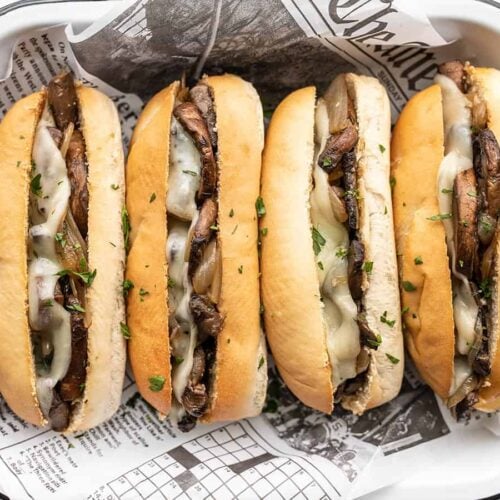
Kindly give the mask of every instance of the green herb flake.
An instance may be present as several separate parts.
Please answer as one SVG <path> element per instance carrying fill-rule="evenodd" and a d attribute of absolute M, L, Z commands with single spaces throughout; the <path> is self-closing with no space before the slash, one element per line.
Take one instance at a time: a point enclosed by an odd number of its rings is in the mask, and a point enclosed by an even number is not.
<path fill-rule="evenodd" d="M 134 284 L 131 280 L 127 279 L 125 279 L 122 284 L 123 292 L 123 296 L 126 297 L 128 296 L 129 292 L 133 289 L 135 285 Z"/>
<path fill-rule="evenodd" d="M 326 156 L 322 159 L 321 164 L 321 165 L 323 168 L 327 168 L 332 166 L 333 164 L 333 162 L 331 158 L 327 156 Z"/>
<path fill-rule="evenodd" d="M 442 190 L 441 188 L 441 193 L 445 194 L 449 194 L 453 193 L 453 189 L 443 188 Z"/>
<path fill-rule="evenodd" d="M 139 291 L 139 294 L 141 298 L 141 302 L 144 301 L 144 297 L 148 295 L 149 295 L 149 291 L 148 291 L 141 287 Z"/>
<path fill-rule="evenodd" d="M 155 201 L 156 197 L 156 193 L 153 192 L 150 196 L 149 201 L 149 203 L 151 203 Z"/>
<path fill-rule="evenodd" d="M 478 196 L 477 192 L 469 191 L 471 192 L 467 192 L 466 194 L 471 197 L 477 198 Z"/>
<path fill-rule="evenodd" d="M 42 302 L 42 307 L 53 307 L 54 303 L 55 302 L 51 299 L 47 299 Z"/>
<path fill-rule="evenodd" d="M 168 279 L 168 287 L 171 288 L 175 287 L 176 285 L 176 281 L 172 278 L 169 276 Z"/>
<path fill-rule="evenodd" d="M 263 365 L 264 365 L 265 361 L 264 357 L 262 355 L 259 360 L 258 369 L 259 371 Z"/>
<path fill-rule="evenodd" d="M 381 153 L 383 154 L 386 150 L 385 146 L 381 144 L 379 144 L 378 147 Z"/>
<path fill-rule="evenodd" d="M 213 225 L 212 226 L 211 224 L 210 229 L 214 231 L 218 231 L 219 230 L 219 226 L 215 224 Z"/>
<path fill-rule="evenodd" d="M 395 324 L 396 320 L 389 320 L 387 317 L 387 311 L 384 311 L 384 312 L 380 318 L 380 320 L 381 322 L 386 324 L 390 327 L 392 328 Z"/>
<path fill-rule="evenodd" d="M 402 281 L 402 285 L 403 289 L 407 292 L 412 292 L 417 290 L 417 289 L 413 283 L 409 281 Z"/>
<path fill-rule="evenodd" d="M 129 340 L 131 337 L 131 333 L 129 328 L 127 324 L 123 322 L 120 322 L 120 328 L 122 336 L 127 340 Z"/>
<path fill-rule="evenodd" d="M 231 234 L 234 235 L 238 227 L 238 224 L 236 224 Z"/>
<path fill-rule="evenodd" d="M 263 198 L 259 196 L 256 200 L 255 205 L 257 216 L 258 218 L 262 218 L 266 213 L 266 209 L 265 207 Z"/>
<path fill-rule="evenodd" d="M 31 191 L 35 196 L 40 197 L 43 195 L 41 183 L 41 174 L 38 174 L 34 177 L 33 177 L 30 183 L 30 187 Z"/>
<path fill-rule="evenodd" d="M 234 211 L 232 208 L 229 213 L 229 217 L 232 218 L 234 215 Z"/>
<path fill-rule="evenodd" d="M 415 266 L 416 265 L 422 265 L 423 263 L 422 257 L 420 256 L 416 256 L 414 259 Z"/>
<path fill-rule="evenodd" d="M 85 309 L 81 306 L 78 304 L 67 305 L 66 309 L 77 312 L 85 313 Z"/>
<path fill-rule="evenodd" d="M 384 215 L 387 215 L 388 211 L 387 206 L 385 206 L 384 209 Z"/>
<path fill-rule="evenodd" d="M 458 262 L 459 263 L 459 267 L 462 268 L 463 268 L 464 265 L 464 261 L 460 259 Z"/>
<path fill-rule="evenodd" d="M 451 219 L 452 215 L 451 213 L 444 213 L 442 214 L 437 214 L 430 217 L 427 217 L 427 220 L 436 221 L 440 221 L 448 219 Z"/>
<path fill-rule="evenodd" d="M 182 170 L 183 173 L 190 175 L 194 177 L 196 177 L 198 175 L 197 172 L 190 170 Z"/>
<path fill-rule="evenodd" d="M 154 392 L 158 392 L 162 390 L 164 386 L 166 380 L 164 376 L 160 375 L 156 375 L 149 377 L 148 382 L 149 380 L 149 389 Z"/>
<path fill-rule="evenodd" d="M 402 308 L 401 313 L 401 314 L 405 314 L 409 312 L 409 310 L 410 310 L 408 306 L 406 306 Z"/>
<path fill-rule="evenodd" d="M 184 360 L 184 358 L 180 356 L 174 356 L 174 361 L 175 365 L 180 365 Z"/>
<path fill-rule="evenodd" d="M 322 247 L 326 244 L 326 240 L 321 234 L 315 227 L 312 227 L 313 250 L 316 257 L 321 251 Z"/>
<path fill-rule="evenodd" d="M 128 212 L 126 207 L 124 206 L 122 209 L 121 215 L 122 225 L 122 230 L 124 238 L 125 249 L 128 250 L 130 233 L 131 229 Z"/>
<path fill-rule="evenodd" d="M 266 227 L 262 228 L 261 228 L 260 232 L 262 236 L 266 236 L 268 233 L 268 228 Z"/>
<path fill-rule="evenodd" d="M 119 189 L 119 185 L 115 184 L 111 184 L 111 186 L 110 186 L 113 190 L 117 190 Z"/>
<path fill-rule="evenodd" d="M 388 353 L 384 353 L 386 354 L 386 356 L 391 363 L 395 365 L 399 363 L 400 361 L 399 359 L 392 355 Z"/>
<path fill-rule="evenodd" d="M 367 338 L 366 341 L 369 346 L 373 348 L 378 348 L 382 343 L 382 338 L 380 334 L 377 334 L 375 340 L 371 339 L 372 338 Z"/>
<path fill-rule="evenodd" d="M 372 262 L 374 261 L 365 261 L 363 265 L 363 269 L 366 273 L 370 274 L 372 272 L 374 263 Z"/>
<path fill-rule="evenodd" d="M 240 265 L 238 268 L 238 270 L 239 274 L 243 274 L 243 265 Z"/>
<path fill-rule="evenodd" d="M 481 292 L 484 298 L 488 299 L 492 297 L 491 281 L 489 278 L 485 278 L 487 279 L 482 280 L 479 286 Z"/>
<path fill-rule="evenodd" d="M 346 257 L 348 254 L 348 250 L 344 247 L 338 247 L 335 254 L 337 258 L 342 259 L 346 258 Z"/>
<path fill-rule="evenodd" d="M 390 186 L 392 190 L 395 187 L 396 183 L 396 178 L 393 176 L 391 176 L 390 179 Z"/>
<path fill-rule="evenodd" d="M 21 161 L 18 160 L 16 164 L 16 167 L 19 168 L 21 164 Z"/>
<path fill-rule="evenodd" d="M 64 233 L 60 233 L 60 232 L 55 234 L 55 241 L 60 244 L 63 249 L 66 245 L 66 240 L 64 237 Z"/>
<path fill-rule="evenodd" d="M 324 270 L 324 267 L 322 262 L 320 260 L 317 264 L 320 269 L 323 270 Z"/>

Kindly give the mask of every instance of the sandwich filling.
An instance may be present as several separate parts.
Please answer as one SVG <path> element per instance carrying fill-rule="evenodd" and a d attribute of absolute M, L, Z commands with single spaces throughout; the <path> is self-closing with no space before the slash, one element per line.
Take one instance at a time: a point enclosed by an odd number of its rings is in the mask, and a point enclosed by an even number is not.
<path fill-rule="evenodd" d="M 215 357 L 217 337 L 222 328 L 223 318 L 217 307 L 220 298 L 222 266 L 218 234 L 218 212 L 217 193 L 218 187 L 216 117 L 210 88 L 203 84 L 199 84 L 190 90 L 188 100 L 177 102 L 173 112 L 170 135 L 169 182 L 167 197 L 168 234 L 167 245 L 169 296 L 169 330 L 171 351 L 172 385 L 174 400 L 170 416 L 183 432 L 194 427 L 198 418 L 205 413 L 209 405 Z"/>
<path fill-rule="evenodd" d="M 310 198 L 313 248 L 316 261 L 324 319 L 327 331 L 327 347 L 332 370 L 332 379 L 336 402 L 353 395 L 362 389 L 367 379 L 372 349 L 377 349 L 382 339 L 370 329 L 366 321 L 363 295 L 368 286 L 368 275 L 373 264 L 365 260 L 365 249 L 360 234 L 360 212 L 356 148 L 358 140 L 355 110 L 347 88 L 344 75 L 339 75 L 332 84 L 328 92 L 333 94 L 332 102 L 338 103 L 335 108 L 329 109 L 326 101 L 320 98 L 317 103 L 315 125 L 315 150 Z"/>
<path fill-rule="evenodd" d="M 28 247 L 28 296 L 29 320 L 36 375 L 36 389 L 40 408 L 54 430 L 62 431 L 68 427 L 71 412 L 82 400 L 85 388 L 87 360 L 86 287 L 91 286 L 96 273 L 88 268 L 86 245 L 88 201 L 87 178 L 87 167 L 84 138 L 79 128 L 80 122 L 75 85 L 71 73 L 64 73 L 50 80 L 47 92 L 47 101 L 35 133 L 32 155 L 32 169 L 30 187 Z"/>
<path fill-rule="evenodd" d="M 436 81 L 442 91 L 445 155 L 438 172 L 437 192 L 440 212 L 432 219 L 441 220 L 445 229 L 452 283 L 455 330 L 455 353 L 454 378 L 447 403 L 459 418 L 478 401 L 477 391 L 484 383 L 491 370 L 491 354 L 493 310 L 492 298 L 496 293 L 496 249 L 498 233 L 497 224 L 500 206 L 500 147 L 492 131 L 488 128 L 486 108 L 480 91 L 473 82 L 473 69 L 459 61 L 451 61 L 440 66 Z"/>

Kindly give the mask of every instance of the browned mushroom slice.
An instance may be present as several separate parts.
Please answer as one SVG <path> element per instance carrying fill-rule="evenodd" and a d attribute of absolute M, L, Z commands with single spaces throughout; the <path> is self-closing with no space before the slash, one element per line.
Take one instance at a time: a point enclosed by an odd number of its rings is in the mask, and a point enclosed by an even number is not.
<path fill-rule="evenodd" d="M 190 244 L 188 272 L 190 277 L 193 275 L 201 261 L 204 250 L 211 238 L 213 231 L 214 231 L 217 218 L 217 203 L 212 199 L 210 198 L 205 200 L 200 210 L 199 215 L 194 228 Z"/>
<path fill-rule="evenodd" d="M 188 414 L 186 414 L 180 419 L 178 423 L 178 427 L 181 432 L 188 432 L 192 430 L 196 425 L 196 418 Z"/>
<path fill-rule="evenodd" d="M 359 193 L 357 187 L 356 162 L 355 151 L 351 151 L 344 154 L 341 161 L 341 167 L 344 174 L 344 189 L 345 187 L 344 198 L 345 204 L 348 216 L 348 226 L 351 236 L 355 235 L 356 232 L 359 227 L 359 218 L 358 203 Z"/>
<path fill-rule="evenodd" d="M 362 345 L 372 349 L 377 350 L 381 342 L 380 336 L 376 335 L 371 329 L 368 324 L 364 313 L 359 313 L 357 319 L 357 323 L 359 328 L 360 334 L 360 341 Z"/>
<path fill-rule="evenodd" d="M 189 378 L 189 382 L 193 385 L 196 385 L 201 382 L 205 372 L 205 355 L 203 347 L 199 346 L 195 348 L 193 355 L 193 363 L 191 371 Z"/>
<path fill-rule="evenodd" d="M 70 209 L 77 226 L 83 238 L 87 236 L 88 216 L 88 199 L 87 176 L 87 169 L 85 155 L 85 146 L 83 136 L 80 131 L 75 130 L 71 137 L 66 157 L 68 175 L 71 186 Z"/>
<path fill-rule="evenodd" d="M 217 167 L 206 122 L 197 106 L 191 102 L 185 102 L 178 105 L 174 110 L 174 115 L 185 129 L 192 137 L 201 155 L 201 161 L 202 163 L 200 177 L 200 183 L 197 195 L 198 203 L 210 197 L 214 194 L 216 188 L 217 178 Z"/>
<path fill-rule="evenodd" d="M 201 383 L 194 385 L 188 384 L 182 396 L 182 403 L 184 408 L 188 414 L 194 417 L 201 417 L 205 411 L 207 407 L 208 403 L 208 397 L 205 385 Z"/>
<path fill-rule="evenodd" d="M 318 158 L 318 165 L 329 174 L 338 166 L 343 155 L 351 150 L 355 145 L 358 138 L 358 134 L 356 129 L 352 124 L 342 130 L 329 136 L 326 143 L 325 148 Z"/>
<path fill-rule="evenodd" d="M 223 321 L 222 315 L 218 312 L 215 306 L 206 295 L 193 294 L 190 299 L 189 305 L 194 321 L 198 328 L 199 343 L 203 343 L 205 339 L 211 336 L 216 337 L 221 330 L 222 329 Z"/>
<path fill-rule="evenodd" d="M 473 153 L 474 165 L 476 173 L 479 177 L 483 188 L 483 202 L 489 216 L 496 219 L 500 213 L 500 148 L 496 138 L 492 131 L 486 128 L 481 130 L 475 135 L 473 145 Z"/>
<path fill-rule="evenodd" d="M 455 230 L 454 231 L 454 236 L 456 255 L 457 270 L 469 278 L 472 278 L 477 261 L 478 242 L 477 229 L 478 198 L 467 194 L 476 191 L 476 179 L 473 168 L 461 172 L 455 177 L 453 192 L 453 210 Z"/>
<path fill-rule="evenodd" d="M 73 77 L 70 72 L 65 72 L 56 76 L 49 82 L 48 89 L 48 102 L 53 114 L 57 126 L 61 132 L 65 130 L 69 123 L 77 124 L 78 120 L 78 112 L 77 99 Z"/>
<path fill-rule="evenodd" d="M 213 101 L 210 89 L 207 85 L 202 84 L 198 84 L 189 91 L 192 102 L 197 106 L 206 122 L 211 141 L 212 147 L 215 151 L 217 148 L 216 114 L 214 110 Z"/>
<path fill-rule="evenodd" d="M 439 65 L 438 70 L 439 73 L 451 79 L 457 86 L 461 92 L 467 92 L 466 83 L 466 74 L 465 70 L 464 65 L 460 60 L 452 60 Z"/>
<path fill-rule="evenodd" d="M 362 269 L 364 260 L 364 245 L 358 240 L 354 239 L 351 242 L 348 254 L 348 284 L 351 295 L 354 300 L 359 300 L 362 296 L 362 287 L 363 273 Z"/>
<path fill-rule="evenodd" d="M 67 428 L 69 424 L 69 419 L 70 409 L 68 404 L 61 400 L 56 390 L 53 390 L 53 397 L 51 407 L 49 411 L 49 417 L 51 428 L 56 431 L 61 432 Z"/>

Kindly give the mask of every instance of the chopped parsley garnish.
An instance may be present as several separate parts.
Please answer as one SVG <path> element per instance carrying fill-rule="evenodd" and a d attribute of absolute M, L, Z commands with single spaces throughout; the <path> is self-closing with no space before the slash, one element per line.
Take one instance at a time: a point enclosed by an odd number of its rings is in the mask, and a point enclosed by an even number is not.
<path fill-rule="evenodd" d="M 63 249 L 66 245 L 66 240 L 64 237 L 64 233 L 56 233 L 55 236 L 55 241 L 59 243 Z"/>
<path fill-rule="evenodd" d="M 344 259 L 348 256 L 346 255 L 350 252 L 346 249 L 348 248 L 341 247 L 338 247 L 336 252 L 335 253 L 335 257 L 337 257 L 340 259 Z"/>
<path fill-rule="evenodd" d="M 348 197 L 355 198 L 359 200 L 360 199 L 360 195 L 358 190 L 356 189 L 352 189 L 344 192 L 342 196 L 344 197 Z"/>
<path fill-rule="evenodd" d="M 236 231 L 238 227 L 238 224 L 236 224 L 231 234 L 232 234 L 233 236 Z"/>
<path fill-rule="evenodd" d="M 372 262 L 374 261 L 365 261 L 363 265 L 363 269 L 366 273 L 370 274 L 372 272 L 374 263 Z"/>
<path fill-rule="evenodd" d="M 139 294 L 141 298 L 141 302 L 144 301 L 144 297 L 148 295 L 149 295 L 149 291 L 145 290 L 144 288 L 140 288 L 139 293 Z"/>
<path fill-rule="evenodd" d="M 441 193 L 445 194 L 449 194 L 453 193 L 453 189 L 443 188 L 442 190 L 441 188 Z"/>
<path fill-rule="evenodd" d="M 85 311 L 85 309 L 81 306 L 78 304 L 72 304 L 74 305 L 69 305 L 65 308 L 72 311 L 74 311 L 84 313 Z"/>
<path fill-rule="evenodd" d="M 462 220 L 458 222 L 464 227 L 468 227 L 469 226 L 469 222 L 464 220 Z"/>
<path fill-rule="evenodd" d="M 388 326 L 392 328 L 394 325 L 396 321 L 397 320 L 389 320 L 387 317 L 387 311 L 384 311 L 383 315 L 380 317 L 380 321 L 383 323 L 387 324 Z"/>
<path fill-rule="evenodd" d="M 482 280 L 479 286 L 481 292 L 483 296 L 483 297 L 487 299 L 492 297 L 491 281 L 489 278 L 485 278 L 487 279 Z"/>
<path fill-rule="evenodd" d="M 423 263 L 422 257 L 420 256 L 416 256 L 414 259 L 415 266 L 416 265 L 422 265 Z"/>
<path fill-rule="evenodd" d="M 375 340 L 370 338 L 367 338 L 366 341 L 369 346 L 373 348 L 378 348 L 382 343 L 382 338 L 380 334 L 377 334 Z"/>
<path fill-rule="evenodd" d="M 72 274 L 79 277 L 87 286 L 91 286 L 95 278 L 97 271 L 95 268 L 92 272 L 89 271 L 77 272 L 66 269 L 60 271 L 55 275 L 61 276 L 65 276 L 71 274 Z"/>
<path fill-rule="evenodd" d="M 125 279 L 122 284 L 123 292 L 124 297 L 127 297 L 131 289 L 132 290 L 133 289 L 135 285 L 134 284 L 131 280 L 127 279 Z"/>
<path fill-rule="evenodd" d="M 386 150 L 385 146 L 384 146 L 381 144 L 378 145 L 378 146 L 381 153 L 384 153 Z"/>
<path fill-rule="evenodd" d="M 16 164 L 16 167 L 19 167 L 21 165 L 21 161 L 18 160 Z"/>
<path fill-rule="evenodd" d="M 458 263 L 459 263 L 459 267 L 462 268 L 463 268 L 464 264 L 464 261 L 463 260 L 459 260 Z"/>
<path fill-rule="evenodd" d="M 166 380 L 164 376 L 160 375 L 156 375 L 149 377 L 148 382 L 149 380 L 149 389 L 154 392 L 158 392 L 162 390 L 164 386 Z"/>
<path fill-rule="evenodd" d="M 266 236 L 268 233 L 268 229 L 269 228 L 265 227 L 261 229 L 260 232 L 262 236 Z"/>
<path fill-rule="evenodd" d="M 42 304 L 43 307 L 53 307 L 54 301 L 51 299 L 47 299 L 43 301 Z"/>
<path fill-rule="evenodd" d="M 121 215 L 122 223 L 122 230 L 124 237 L 124 239 L 125 249 L 128 250 L 129 243 L 129 239 L 131 227 L 130 225 L 128 212 L 126 207 L 124 206 L 122 209 Z"/>
<path fill-rule="evenodd" d="M 198 175 L 197 172 L 190 170 L 182 170 L 183 173 L 190 175 L 194 177 Z"/>
<path fill-rule="evenodd" d="M 259 360 L 258 369 L 259 371 L 262 366 L 263 366 L 265 361 L 263 356 L 261 356 Z"/>
<path fill-rule="evenodd" d="M 184 358 L 180 356 L 174 356 L 174 361 L 175 365 L 180 365 L 184 360 Z"/>
<path fill-rule="evenodd" d="M 479 223 L 481 227 L 484 231 L 488 233 L 492 231 L 493 229 L 493 225 L 488 221 L 483 218 L 484 219 L 480 219 Z"/>
<path fill-rule="evenodd" d="M 315 227 L 312 227 L 313 250 L 316 257 L 321 251 L 322 247 L 326 244 L 326 240 L 321 234 Z"/>
<path fill-rule="evenodd" d="M 386 356 L 392 364 L 397 364 L 401 361 L 399 359 L 388 353 L 384 353 L 386 354 Z"/>
<path fill-rule="evenodd" d="M 318 262 L 317 263 L 318 267 L 322 270 L 324 270 L 324 267 L 322 262 L 320 261 Z"/>
<path fill-rule="evenodd" d="M 232 208 L 229 213 L 229 217 L 231 217 L 231 219 L 234 215 L 234 211 Z"/>
<path fill-rule="evenodd" d="M 417 290 L 417 288 L 409 281 L 403 281 L 402 284 L 403 289 L 407 292 L 412 292 Z"/>
<path fill-rule="evenodd" d="M 387 206 L 385 206 L 384 209 L 384 215 L 387 215 L 388 211 Z"/>
<path fill-rule="evenodd" d="M 215 224 L 213 225 L 212 226 L 211 224 L 210 229 L 214 231 L 218 231 L 219 230 L 219 226 Z"/>
<path fill-rule="evenodd" d="M 478 194 L 475 192 L 469 191 L 471 192 L 467 192 L 467 195 L 471 197 L 478 197 Z"/>
<path fill-rule="evenodd" d="M 131 333 L 129 328 L 127 324 L 122 322 L 120 322 L 120 329 L 123 337 L 128 340 L 131 338 Z"/>
<path fill-rule="evenodd" d="M 176 281 L 172 278 L 169 276 L 168 279 L 168 287 L 171 288 L 175 287 L 176 285 Z"/>
<path fill-rule="evenodd" d="M 390 186 L 392 190 L 395 187 L 396 183 L 396 178 L 393 176 L 391 176 L 390 179 Z"/>
<path fill-rule="evenodd" d="M 258 218 L 262 218 L 266 213 L 266 209 L 264 203 L 263 198 L 259 196 L 256 200 L 255 204 L 257 216 Z"/>
<path fill-rule="evenodd" d="M 321 166 L 325 168 L 331 167 L 333 163 L 331 158 L 327 156 L 326 156 L 322 159 L 321 164 Z"/>
<path fill-rule="evenodd" d="M 243 265 L 240 265 L 238 268 L 239 275 L 240 274 L 244 273 L 243 272 Z"/>
<path fill-rule="evenodd" d="M 401 313 L 401 314 L 405 314 L 409 312 L 409 308 L 410 307 L 406 306 L 402 308 Z"/>
<path fill-rule="evenodd" d="M 111 184 L 111 188 L 114 190 L 118 190 L 119 189 L 119 185 L 115 184 Z"/>
<path fill-rule="evenodd" d="M 439 221 L 447 219 L 451 219 L 452 215 L 451 213 L 442 213 L 444 214 L 439 214 L 431 216 L 432 217 L 427 217 L 427 220 L 435 221 Z"/>
<path fill-rule="evenodd" d="M 30 183 L 30 187 L 31 191 L 35 196 L 40 197 L 43 195 L 41 183 L 41 174 L 38 174 L 34 177 L 33 177 Z"/>
<path fill-rule="evenodd" d="M 156 193 L 153 192 L 150 196 L 149 201 L 149 203 L 151 203 L 155 201 L 156 197 Z"/>

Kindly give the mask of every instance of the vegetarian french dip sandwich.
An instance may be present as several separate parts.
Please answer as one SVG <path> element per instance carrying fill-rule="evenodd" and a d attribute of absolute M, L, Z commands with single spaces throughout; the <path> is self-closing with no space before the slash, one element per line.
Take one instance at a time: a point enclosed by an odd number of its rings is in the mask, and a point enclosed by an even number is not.
<path fill-rule="evenodd" d="M 280 374 L 293 393 L 305 404 L 330 414 L 336 402 L 357 414 L 391 400 L 399 392 L 403 374 L 403 351 L 389 175 L 390 110 L 386 92 L 376 79 L 343 73 L 335 79 L 323 97 L 317 98 L 315 87 L 308 87 L 294 92 L 284 99 L 273 114 L 267 135 L 263 162 L 262 197 L 266 212 L 259 225 L 262 238 L 261 271 L 266 335 Z"/>
<path fill-rule="evenodd" d="M 71 432 L 85 430 L 111 417 L 120 404 L 125 364 L 125 343 L 121 331 L 125 316 L 122 289 L 124 258 L 124 244 L 121 223 L 121 213 L 124 202 L 124 182 L 123 157 L 119 119 L 112 101 L 97 90 L 85 87 L 74 81 L 71 73 L 63 73 L 52 79 L 47 87 L 15 103 L 0 124 L 0 168 L 4 181 L 0 185 L 0 270 L 7 280 L 0 290 L 0 391 L 11 409 L 26 421 L 39 426 L 49 424 L 53 430 Z"/>
<path fill-rule="evenodd" d="M 394 197 L 395 224 L 402 285 L 402 299 L 408 349 L 422 377 L 460 418 L 471 407 L 487 412 L 500 409 L 500 353 L 497 349 L 499 322 L 499 243 L 497 223 L 500 207 L 500 71 L 489 68 L 476 68 L 467 63 L 452 61 L 440 66 L 434 85 L 417 94 L 406 105 L 395 127 L 392 143 L 392 167 L 395 180 Z"/>
<path fill-rule="evenodd" d="M 162 415 L 169 415 L 183 432 L 194 427 L 198 419 L 206 422 L 239 419 L 260 413 L 265 397 L 267 378 L 265 342 L 260 327 L 259 277 L 258 272 L 258 231 L 255 204 L 258 197 L 263 143 L 263 117 L 259 96 L 250 84 L 231 74 L 204 78 L 190 90 L 177 81 L 154 96 L 141 114 L 132 139 L 127 168 L 127 202 L 131 226 L 126 287 L 128 291 L 129 356 L 140 394 Z"/>

